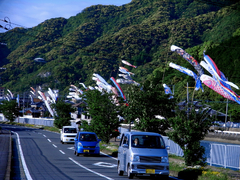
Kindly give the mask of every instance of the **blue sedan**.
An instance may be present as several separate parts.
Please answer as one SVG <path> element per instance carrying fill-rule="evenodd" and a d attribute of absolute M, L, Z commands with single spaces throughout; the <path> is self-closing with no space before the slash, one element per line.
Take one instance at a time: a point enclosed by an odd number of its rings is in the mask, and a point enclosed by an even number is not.
<path fill-rule="evenodd" d="M 73 140 L 75 140 L 74 149 L 74 153 L 77 157 L 78 156 L 81 154 L 99 155 L 100 155 L 100 148 L 99 143 L 101 140 L 97 137 L 96 133 L 92 132 L 78 132 L 76 138 Z"/>

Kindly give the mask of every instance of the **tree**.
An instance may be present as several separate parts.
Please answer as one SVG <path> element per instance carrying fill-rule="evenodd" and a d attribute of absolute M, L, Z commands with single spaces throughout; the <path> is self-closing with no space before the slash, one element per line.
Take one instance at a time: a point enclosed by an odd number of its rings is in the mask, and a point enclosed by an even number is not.
<path fill-rule="evenodd" d="M 240 110 L 238 109 L 231 109 L 233 110 L 229 110 L 229 114 L 231 115 L 231 118 L 233 122 L 240 122 Z"/>
<path fill-rule="evenodd" d="M 119 135 L 120 134 L 117 134 L 115 130 L 117 130 L 120 125 L 120 121 L 119 120 L 118 115 L 121 115 L 121 108 L 115 104 L 113 99 L 111 98 L 115 95 L 106 92 L 102 93 L 100 91 L 96 90 L 89 90 L 84 93 L 86 100 L 86 105 L 85 110 L 86 114 L 91 116 L 91 122 L 89 125 L 87 122 L 83 122 L 81 127 L 86 131 L 90 131 L 95 132 L 102 141 L 109 143 L 110 139 L 115 137 Z"/>
<path fill-rule="evenodd" d="M 11 122 L 15 122 L 14 121 L 20 114 L 17 102 L 12 100 L 10 101 L 8 101 L 4 100 L 0 106 L 0 109 L 5 117 Z"/>
<path fill-rule="evenodd" d="M 129 123 L 133 121 L 137 130 L 155 132 L 162 134 L 165 134 L 165 130 L 168 129 L 169 125 L 166 120 L 173 115 L 172 111 L 175 105 L 175 99 L 169 99 L 170 95 L 166 95 L 163 87 L 161 83 L 160 76 L 156 76 L 144 82 L 141 89 L 138 87 L 133 85 L 128 87 L 126 95 L 128 100 L 128 106 L 123 107 L 123 113 L 124 117 Z M 159 115 L 165 118 L 161 119 L 157 118 L 156 115 Z"/>
<path fill-rule="evenodd" d="M 55 108 L 57 115 L 53 117 L 55 118 L 54 123 L 55 126 L 60 129 L 64 126 L 70 125 L 71 115 L 70 113 L 75 111 L 75 107 L 74 109 L 71 104 L 63 102 L 64 101 L 57 101 L 57 103 L 55 104 L 53 104 L 54 109 Z"/>
<path fill-rule="evenodd" d="M 200 141 L 203 140 L 207 133 L 214 120 L 214 118 L 210 117 L 209 112 L 212 109 L 206 108 L 202 108 L 198 109 L 192 104 L 191 104 L 181 109 L 178 108 L 180 107 L 176 107 L 175 112 L 175 117 L 168 119 L 168 122 L 173 130 L 172 130 L 167 133 L 168 137 L 179 145 L 182 149 L 184 154 L 185 164 L 189 166 L 200 165 L 204 166 L 205 164 L 205 158 L 203 158 L 205 151 L 204 147 L 200 145 Z"/>

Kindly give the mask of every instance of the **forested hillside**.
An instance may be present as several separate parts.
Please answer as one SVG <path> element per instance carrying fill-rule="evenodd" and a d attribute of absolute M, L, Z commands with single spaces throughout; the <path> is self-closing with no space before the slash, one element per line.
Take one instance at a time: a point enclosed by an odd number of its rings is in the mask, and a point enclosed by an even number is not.
<path fill-rule="evenodd" d="M 168 63 L 173 62 L 194 71 L 193 67 L 185 60 L 175 53 L 170 51 L 170 46 L 174 44 L 184 49 L 199 62 L 203 59 L 203 50 L 211 57 L 229 80 L 240 86 L 239 57 L 240 23 L 240 2 L 232 0 L 205 1 L 195 0 L 132 0 L 131 3 L 121 6 L 108 6 L 98 5 L 89 7 L 68 19 L 58 18 L 47 20 L 32 28 L 26 29 L 19 27 L 0 34 L 0 42 L 7 43 L 7 46 L 0 46 L 0 65 L 7 70 L 0 70 L 1 85 L 16 93 L 25 91 L 37 86 L 56 88 L 66 92 L 71 83 L 79 86 L 79 82 L 84 82 L 87 86 L 96 84 L 91 78 L 93 73 L 97 73 L 110 82 L 109 78 L 117 76 L 119 66 L 123 66 L 120 61 L 123 59 L 139 67 L 128 70 L 135 72 L 134 80 L 141 83 L 149 76 L 161 73 L 163 77 L 163 82 L 174 88 L 174 96 L 180 100 L 186 99 L 186 85 L 188 81 L 190 88 L 195 85 L 195 79 L 168 67 Z M 204 92 L 200 91 L 194 92 L 194 99 L 213 101 L 227 101 L 221 96 L 204 85 Z M 38 63 L 33 60 L 38 57 L 44 58 L 48 63 Z M 190 97 L 193 90 L 189 89 Z M 239 90 L 234 91 L 240 95 Z"/>

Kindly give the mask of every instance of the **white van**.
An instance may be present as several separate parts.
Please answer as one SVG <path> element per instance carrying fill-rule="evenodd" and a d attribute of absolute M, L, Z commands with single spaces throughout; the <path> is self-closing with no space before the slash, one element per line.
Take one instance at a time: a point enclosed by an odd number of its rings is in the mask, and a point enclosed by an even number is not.
<path fill-rule="evenodd" d="M 169 168 L 168 151 L 170 147 L 166 148 L 164 141 L 161 135 L 157 133 L 147 132 L 123 132 L 118 151 L 118 175 L 122 176 L 126 172 L 129 179 L 131 179 L 137 175 L 149 175 L 153 177 L 157 176 L 161 176 L 161 179 L 169 179 Z"/>
<path fill-rule="evenodd" d="M 77 134 L 77 128 L 73 126 L 63 126 L 61 130 L 60 131 L 60 136 L 61 142 L 62 144 L 67 143 L 74 143 L 74 140 Z"/>

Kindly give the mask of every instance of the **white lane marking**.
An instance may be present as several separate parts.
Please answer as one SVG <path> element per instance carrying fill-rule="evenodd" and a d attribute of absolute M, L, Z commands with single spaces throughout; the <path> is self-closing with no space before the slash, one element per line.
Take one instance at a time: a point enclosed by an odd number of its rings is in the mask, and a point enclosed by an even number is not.
<path fill-rule="evenodd" d="M 106 154 L 102 152 L 100 153 L 111 158 L 115 160 L 119 160 L 118 159 Z"/>
<path fill-rule="evenodd" d="M 50 142 L 52 141 L 50 139 L 46 139 Z"/>
<path fill-rule="evenodd" d="M 17 135 L 18 145 L 19 147 L 20 155 L 23 167 L 26 177 L 28 180 L 32 180 L 32 178 L 27 167 L 23 153 L 21 146 L 20 139 L 18 133 L 11 131 Z"/>
<path fill-rule="evenodd" d="M 91 172 L 104 178 L 111 180 L 114 180 L 112 178 L 105 176 L 104 175 L 90 169 L 82 165 L 71 158 L 69 156 L 69 159 L 79 166 L 85 169 L 86 170 Z"/>
<path fill-rule="evenodd" d="M 63 154 L 65 154 L 62 150 L 58 150 Z"/>
<path fill-rule="evenodd" d="M 117 166 L 118 165 L 110 163 L 102 162 L 97 162 L 99 163 L 94 163 L 93 165 L 105 167 L 113 168 Z"/>
<path fill-rule="evenodd" d="M 54 144 L 51 144 L 56 148 L 58 147 Z"/>
<path fill-rule="evenodd" d="M 46 135 L 42 135 L 45 137 L 46 137 Z"/>
<path fill-rule="evenodd" d="M 111 158 L 115 160 L 119 160 L 118 159 L 106 154 L 102 152 L 99 152 L 102 154 Z M 74 147 L 70 147 L 66 149 L 74 150 Z"/>

